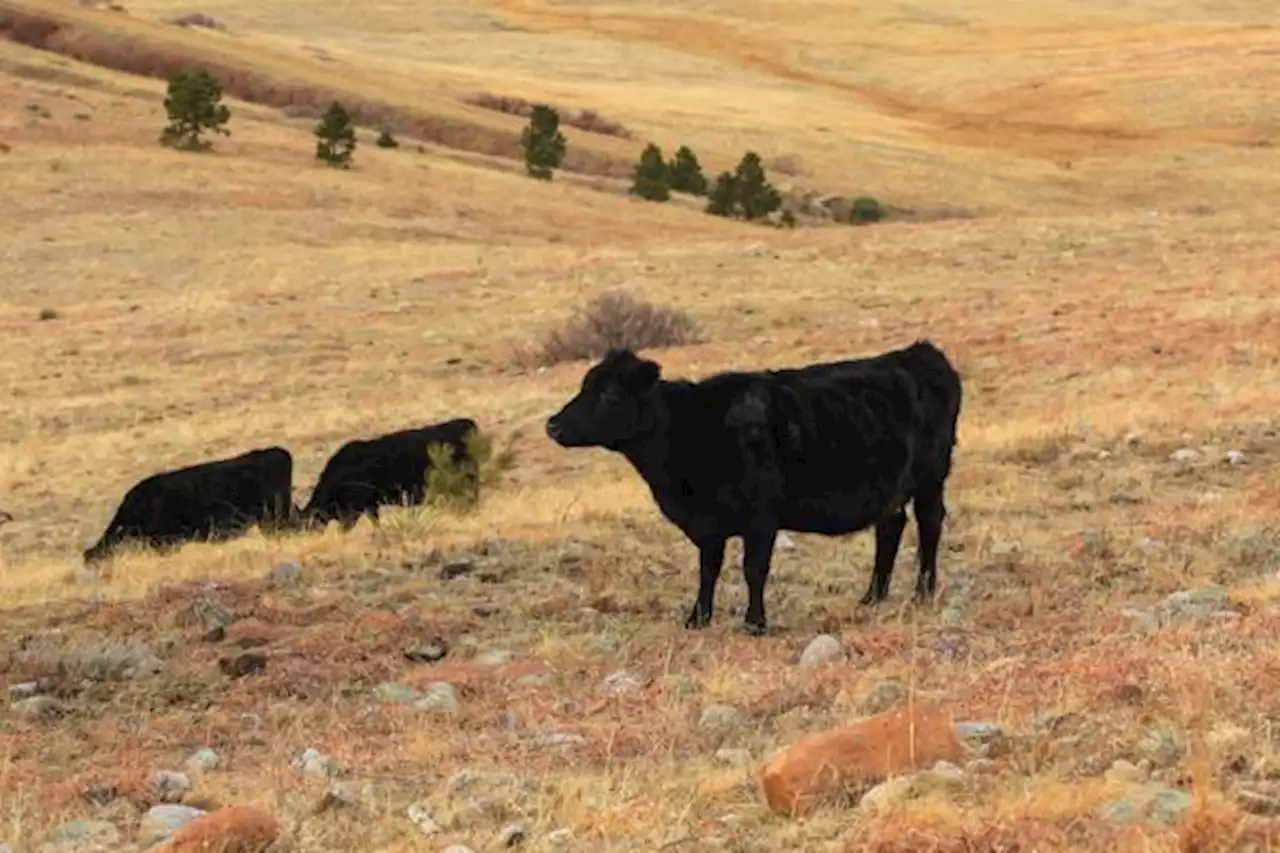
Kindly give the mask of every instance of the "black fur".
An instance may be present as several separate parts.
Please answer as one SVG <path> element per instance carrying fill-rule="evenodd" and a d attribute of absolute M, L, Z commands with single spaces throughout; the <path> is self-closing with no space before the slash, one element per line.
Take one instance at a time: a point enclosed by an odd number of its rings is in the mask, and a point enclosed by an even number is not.
<path fill-rule="evenodd" d="M 82 555 L 87 564 L 107 557 L 122 541 L 140 540 L 157 549 L 195 540 L 219 541 L 237 537 L 256 524 L 271 527 L 285 527 L 292 523 L 293 507 L 291 495 L 293 459 L 283 447 L 267 447 L 235 456 L 150 475 L 130 487 L 99 541 Z"/>
<path fill-rule="evenodd" d="M 612 350 L 586 373 L 579 393 L 547 421 L 547 435 L 564 447 L 599 446 L 621 453 L 645 479 L 662 513 L 699 548 L 700 580 L 698 596 L 686 624 L 697 629 L 709 623 L 728 537 L 744 538 L 743 570 L 749 591 L 746 629 L 760 635 L 768 628 L 763 595 L 778 530 L 839 535 L 876 527 L 876 556 L 872 579 L 862 602 L 870 605 L 885 598 L 906 518 L 905 505 L 913 500 L 921 542 L 917 597 L 934 595 L 937 552 L 945 509 L 942 495 L 950 468 L 962 393 L 960 378 L 942 352 L 926 340 L 872 357 L 788 369 L 721 373 L 697 382 L 660 380 L 660 366 L 627 350 Z"/>
<path fill-rule="evenodd" d="M 346 529 L 352 527 L 363 514 L 377 521 L 380 506 L 392 504 L 417 505 L 425 501 L 427 476 L 430 465 L 427 445 L 438 443 L 452 447 L 454 460 L 474 462 L 465 443 L 466 436 L 478 427 L 470 418 L 458 418 L 426 427 L 393 432 L 370 439 L 355 439 L 344 444 L 326 463 L 307 506 L 299 512 L 302 525 L 316 523 L 323 525 L 335 519 Z"/>

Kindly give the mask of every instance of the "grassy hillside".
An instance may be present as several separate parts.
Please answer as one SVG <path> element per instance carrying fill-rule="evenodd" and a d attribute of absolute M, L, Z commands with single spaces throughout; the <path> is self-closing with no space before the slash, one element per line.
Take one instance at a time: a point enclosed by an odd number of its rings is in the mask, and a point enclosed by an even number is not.
<path fill-rule="evenodd" d="M 193 776 L 189 803 L 263 805 L 296 850 L 498 848 L 503 827 L 527 819 L 530 850 L 894 850 L 1233 850 L 1266 837 L 1278 753 L 1270 732 L 1280 600 L 1280 353 L 1273 272 L 1280 257 L 1275 3 L 996 3 L 672 2 L 586 6 L 529 2 L 327 4 L 126 2 L 123 11 L 48 0 L 0 0 L 0 394 L 0 508 L 15 518 L 0 528 L 0 684 L 50 678 L 48 718 L 17 694 L 0 719 L 0 840 L 25 853 L 70 819 L 108 821 L 132 844 L 156 769 L 179 770 L 199 747 L 215 749 L 220 766 Z M 651 351 L 669 377 L 833 358 L 932 338 L 956 361 L 967 387 L 935 607 L 909 607 L 916 537 L 908 528 L 890 602 L 873 613 L 856 605 L 870 570 L 873 537 L 803 537 L 777 555 L 767 595 L 774 631 L 758 640 L 738 631 L 746 596 L 732 544 L 712 628 L 693 634 L 681 626 L 696 589 L 695 556 L 624 461 L 603 451 L 564 451 L 545 438 L 542 421 L 577 389 L 586 360 L 530 370 L 519 357 L 594 295 L 617 289 L 689 313 L 704 330 L 700 343 Z M 185 547 L 171 555 L 125 554 L 97 574 L 79 564 L 130 483 L 154 471 L 276 442 L 293 452 L 301 501 L 330 453 L 349 437 L 467 414 L 514 447 L 518 462 L 471 513 L 392 510 L 379 528 Z M 773 748 L 861 714 L 888 681 L 937 699 L 954 718 L 998 723 L 1006 740 L 956 788 L 930 792 L 883 812 L 832 805 L 802 823 L 768 813 L 751 779 Z M 755 148 L 782 189 L 874 197 L 902 212 L 894 222 L 859 228 L 828 224 L 785 230 L 718 220 L 688 198 L 660 206 L 626 197 L 624 176 L 646 141 L 692 145 L 713 173 Z M 204 156 L 161 149 L 163 73 L 187 60 L 213 67 L 228 88 L 232 134 Z M 468 104 L 480 92 L 596 111 L 628 136 L 565 127 L 571 158 L 550 184 L 528 179 L 516 158 L 523 119 Z M 336 96 L 363 117 L 354 169 L 343 173 L 314 164 L 313 115 Z M 388 683 L 454 685 L 458 708 L 444 716 L 385 699 Z M 1128 776 L 1143 776 L 1176 814 L 1122 825 L 1119 802 L 1143 809 Z M 801 669 L 798 653 L 821 631 L 841 638 L 847 662 Z M 336 759 L 332 781 L 289 766 L 309 746 Z M 236 679 L 218 664 L 249 652 L 266 655 L 265 672 Z M 301 583 L 274 587 L 263 576 L 282 560 L 302 565 Z M 430 665 L 403 653 L 439 636 L 449 655 Z M 406 814 L 421 799 L 443 829 L 428 838 Z M 221 639 L 208 638 L 210 601 L 235 618 Z M 199 11 L 226 29 L 181 28 L 165 21 Z M 701 718 L 716 703 L 737 709 L 720 730 Z M 384 123 L 403 139 L 397 151 L 372 144 Z M 442 581 L 442 567 L 464 559 L 471 571 Z M 357 803 L 333 809 L 331 784 Z M 160 665 L 136 666 L 140 644 Z"/>

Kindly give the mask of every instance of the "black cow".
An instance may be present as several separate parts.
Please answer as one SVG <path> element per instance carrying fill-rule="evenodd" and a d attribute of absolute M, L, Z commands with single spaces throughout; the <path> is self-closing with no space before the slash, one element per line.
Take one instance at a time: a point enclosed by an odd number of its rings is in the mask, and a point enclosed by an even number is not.
<path fill-rule="evenodd" d="M 290 452 L 282 447 L 275 446 L 151 475 L 134 484 L 125 494 L 118 509 L 99 541 L 82 554 L 86 564 L 107 557 L 121 542 L 139 540 L 154 548 L 164 548 L 190 540 L 221 541 L 241 535 L 256 523 L 266 529 L 286 528 L 293 524 L 294 508 L 291 495 L 293 462 Z"/>
<path fill-rule="evenodd" d="M 479 489 L 474 462 L 466 443 L 467 436 L 478 428 L 470 418 L 458 418 L 426 427 L 393 432 L 370 439 L 354 439 L 344 444 L 326 463 L 307 505 L 300 513 L 302 525 L 317 523 L 322 526 L 337 519 L 345 530 L 350 529 L 364 514 L 377 521 L 380 506 L 394 504 L 417 505 L 425 501 L 427 477 L 431 465 L 427 445 L 439 443 L 453 448 L 453 460 L 471 464 L 467 472 L 471 485 Z"/>
<path fill-rule="evenodd" d="M 839 536 L 875 526 L 876 550 L 872 580 L 861 602 L 870 605 L 885 599 L 906 519 L 905 505 L 913 500 L 920 540 L 916 597 L 931 597 L 935 593 L 937 552 L 945 510 L 943 492 L 950 468 L 962 393 L 961 380 L 943 353 L 927 340 L 872 357 L 788 369 L 721 373 L 697 382 L 660 380 L 660 366 L 627 350 L 611 350 L 585 374 L 579 393 L 546 422 L 547 435 L 563 447 L 602 447 L 621 453 L 646 481 L 660 509 L 699 549 L 700 579 L 698 596 L 685 625 L 698 629 L 710 623 L 727 538 L 741 535 L 744 545 L 743 571 L 750 592 L 744 625 L 750 634 L 764 634 L 767 624 L 763 594 L 779 529 Z"/>

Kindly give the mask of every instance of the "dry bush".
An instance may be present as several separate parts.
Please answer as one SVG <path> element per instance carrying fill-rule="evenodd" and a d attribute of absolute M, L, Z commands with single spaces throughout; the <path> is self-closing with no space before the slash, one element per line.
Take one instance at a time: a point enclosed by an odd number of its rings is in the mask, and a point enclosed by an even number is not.
<path fill-rule="evenodd" d="M 602 135 L 628 139 L 634 138 L 634 134 L 620 123 L 606 118 L 592 109 L 563 109 L 555 107 L 562 123 L 585 131 Z M 528 100 L 513 96 L 502 96 L 482 92 L 471 96 L 464 101 L 468 104 L 514 116 L 527 117 L 531 115 L 533 104 Z"/>
<path fill-rule="evenodd" d="M 700 342 L 702 338 L 698 323 L 684 311 L 657 306 L 619 291 L 613 291 L 598 296 L 572 316 L 561 328 L 551 332 L 536 351 L 526 357 L 538 366 L 547 366 L 561 362 L 600 357 L 611 348 L 626 348 L 634 350 L 662 348 Z"/>
<path fill-rule="evenodd" d="M 226 26 L 213 17 L 200 13 L 191 13 L 167 20 L 167 23 L 177 26 L 184 27 L 194 27 L 222 31 L 226 30 Z"/>

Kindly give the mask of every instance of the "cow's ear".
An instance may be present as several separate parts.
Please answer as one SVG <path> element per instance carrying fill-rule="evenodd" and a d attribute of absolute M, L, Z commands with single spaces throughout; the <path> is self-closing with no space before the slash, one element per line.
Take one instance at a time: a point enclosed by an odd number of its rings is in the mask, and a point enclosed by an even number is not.
<path fill-rule="evenodd" d="M 658 380 L 661 372 L 660 367 L 657 363 L 646 359 L 638 359 L 632 367 L 628 370 L 625 382 L 628 389 L 638 392 L 648 391 Z"/>

